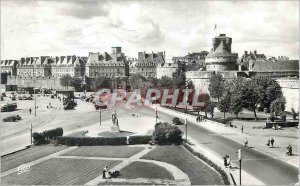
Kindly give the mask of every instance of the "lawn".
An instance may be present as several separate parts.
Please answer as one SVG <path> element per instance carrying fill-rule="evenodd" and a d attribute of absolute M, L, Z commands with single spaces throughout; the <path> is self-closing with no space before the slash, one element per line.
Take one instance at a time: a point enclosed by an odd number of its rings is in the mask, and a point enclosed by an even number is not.
<path fill-rule="evenodd" d="M 164 162 L 169 163 L 177 167 L 187 174 L 189 176 L 192 185 L 224 185 L 220 175 L 215 171 L 207 165 L 201 161 L 181 146 L 177 146 L 171 145 L 173 146 L 159 146 L 141 158 L 145 159 L 156 160 Z"/>
<path fill-rule="evenodd" d="M 45 145 L 41 146 L 34 146 L 32 147 L 13 154 L 8 155 L 1 157 L 1 172 L 4 172 L 17 167 L 22 164 L 24 164 L 46 156 L 57 152 L 67 148 L 68 147 L 62 146 Z"/>
<path fill-rule="evenodd" d="M 132 179 L 137 178 L 147 178 L 154 179 L 156 178 L 161 179 L 165 179 L 174 180 L 174 179 L 171 173 L 169 172 L 164 168 L 155 164 L 146 162 L 133 162 L 124 168 L 120 170 L 121 175 L 120 178 Z"/>
<path fill-rule="evenodd" d="M 85 147 L 80 147 L 64 154 L 62 155 L 69 156 L 78 156 L 97 157 L 101 157 L 120 158 L 128 158 L 143 150 L 144 148 L 145 147 L 129 146 L 83 146 Z"/>
<path fill-rule="evenodd" d="M 33 185 L 82 185 L 102 174 L 102 171 L 105 165 L 108 165 L 109 167 L 113 167 L 122 161 L 95 160 L 79 159 L 73 159 L 53 158 L 40 163 L 31 167 L 29 171 L 18 175 L 16 172 L 1 178 L 2 184 Z"/>

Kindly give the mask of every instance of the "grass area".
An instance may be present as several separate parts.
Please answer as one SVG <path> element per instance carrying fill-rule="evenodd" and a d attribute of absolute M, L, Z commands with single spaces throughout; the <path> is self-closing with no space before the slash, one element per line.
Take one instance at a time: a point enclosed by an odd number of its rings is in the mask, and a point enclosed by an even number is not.
<path fill-rule="evenodd" d="M 167 179 L 174 180 L 174 179 L 171 173 L 169 172 L 164 168 L 155 164 L 146 162 L 133 162 L 124 168 L 120 170 L 121 175 L 120 178 L 132 179 L 137 178 L 148 178 L 153 179 L 151 178 Z"/>
<path fill-rule="evenodd" d="M 95 160 L 71 159 L 53 158 L 40 163 L 31 167 L 29 171 L 18 175 L 16 172 L 1 178 L 2 184 L 33 185 L 82 185 L 102 174 L 102 170 L 106 164 L 110 167 L 112 167 L 116 165 L 122 161 Z"/>
<path fill-rule="evenodd" d="M 51 154 L 62 150 L 67 148 L 69 147 L 62 146 L 44 145 L 42 146 L 34 146 L 32 147 L 13 154 L 8 155 L 1 157 L 1 172 L 4 172 L 17 167 L 22 164 L 24 164 L 46 156 Z"/>
<path fill-rule="evenodd" d="M 144 156 L 142 157 L 145 159 L 156 160 L 164 162 L 169 163 L 177 167 L 187 174 L 189 176 L 192 185 L 224 185 L 220 175 L 215 171 L 208 166 L 182 147 L 183 146 L 177 146 L 171 145 L 173 146 L 159 146 Z"/>
<path fill-rule="evenodd" d="M 145 148 L 143 147 L 142 147 L 122 146 L 83 146 L 68 152 L 62 155 L 69 156 L 78 156 L 97 157 L 102 157 L 121 158 L 128 158 L 143 150 Z"/>

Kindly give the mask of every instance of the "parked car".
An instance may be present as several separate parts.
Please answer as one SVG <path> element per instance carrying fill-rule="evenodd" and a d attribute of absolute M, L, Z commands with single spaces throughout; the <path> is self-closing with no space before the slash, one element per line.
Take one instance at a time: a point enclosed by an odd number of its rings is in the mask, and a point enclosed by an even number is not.
<path fill-rule="evenodd" d="M 33 100 L 33 98 L 31 97 L 27 97 L 26 100 Z"/>
<path fill-rule="evenodd" d="M 1 108 L 1 112 L 6 112 L 15 111 L 17 108 L 17 104 L 15 103 L 11 103 L 13 104 L 7 104 L 2 106 Z"/>
<path fill-rule="evenodd" d="M 22 119 L 19 115 L 11 115 L 13 116 L 9 116 L 3 119 L 3 122 L 14 122 L 18 121 Z"/>
<path fill-rule="evenodd" d="M 23 98 L 24 97 L 20 96 L 19 95 L 18 100 L 23 100 Z"/>
<path fill-rule="evenodd" d="M 178 125 L 183 125 L 183 121 L 182 123 L 178 117 L 174 117 L 172 120 L 173 124 Z"/>
<path fill-rule="evenodd" d="M 12 96 L 11 98 L 14 102 L 16 100 L 16 96 Z"/>
<path fill-rule="evenodd" d="M 6 93 L 2 93 L 2 97 L 6 97 Z"/>

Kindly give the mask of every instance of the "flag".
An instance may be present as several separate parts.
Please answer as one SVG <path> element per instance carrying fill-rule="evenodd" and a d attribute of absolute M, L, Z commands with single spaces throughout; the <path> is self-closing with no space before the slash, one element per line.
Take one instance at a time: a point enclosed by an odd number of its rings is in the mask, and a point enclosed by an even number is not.
<path fill-rule="evenodd" d="M 214 32 L 217 28 L 217 24 L 215 24 L 214 28 Z"/>

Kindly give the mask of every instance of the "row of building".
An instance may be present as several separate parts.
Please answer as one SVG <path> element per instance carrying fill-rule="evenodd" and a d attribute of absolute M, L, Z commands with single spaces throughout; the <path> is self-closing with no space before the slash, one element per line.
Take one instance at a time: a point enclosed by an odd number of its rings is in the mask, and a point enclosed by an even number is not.
<path fill-rule="evenodd" d="M 247 51 L 239 58 L 237 53 L 232 53 L 231 47 L 232 43 L 232 38 L 228 37 L 224 34 L 221 34 L 212 39 L 212 48 L 210 52 L 204 51 L 197 53 L 191 53 L 182 57 L 173 57 L 171 61 L 167 62 L 165 56 L 165 52 L 150 53 L 142 52 L 138 52 L 138 58 L 127 58 L 123 52 L 121 47 L 112 47 L 111 52 L 98 53 L 90 52 L 88 57 L 76 56 L 58 56 L 54 57 L 50 56 L 30 57 L 22 58 L 19 60 L 1 60 L 1 72 L 11 77 L 23 78 L 38 77 L 44 77 L 59 78 L 67 74 L 73 77 L 84 77 L 95 78 L 104 76 L 112 78 L 115 77 L 128 77 L 133 74 L 138 73 L 147 78 L 149 77 L 160 78 L 165 75 L 171 77 L 178 67 L 178 62 L 186 63 L 188 66 L 187 71 L 198 74 L 209 72 L 241 72 L 275 72 L 275 75 L 281 76 L 282 72 L 291 76 L 298 76 L 298 71 L 299 65 L 298 60 L 290 60 L 286 57 L 280 55 L 277 59 L 273 57 L 269 58 L 262 54 L 258 54 L 256 51 L 248 53 Z"/>

